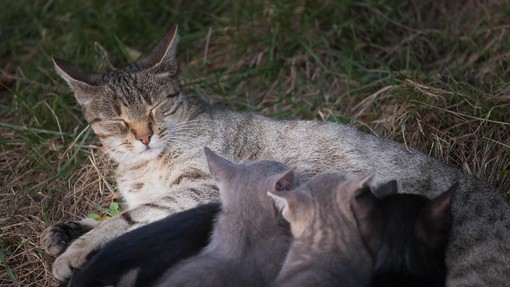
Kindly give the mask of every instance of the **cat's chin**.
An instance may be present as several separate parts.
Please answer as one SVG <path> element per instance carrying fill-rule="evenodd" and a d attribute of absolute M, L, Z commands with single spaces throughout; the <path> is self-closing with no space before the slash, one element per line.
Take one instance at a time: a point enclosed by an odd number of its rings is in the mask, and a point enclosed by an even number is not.
<path fill-rule="evenodd" d="M 163 149 L 164 148 L 148 148 L 150 149 L 146 149 L 143 151 L 138 153 L 137 156 L 142 160 L 151 160 L 156 158 L 162 153 Z"/>
<path fill-rule="evenodd" d="M 146 149 L 142 151 L 136 152 L 128 152 L 124 154 L 121 155 L 117 154 L 112 158 L 120 164 L 129 165 L 134 165 L 138 164 L 152 160 L 156 158 L 163 152 L 164 148 L 149 148 L 151 149 Z"/>

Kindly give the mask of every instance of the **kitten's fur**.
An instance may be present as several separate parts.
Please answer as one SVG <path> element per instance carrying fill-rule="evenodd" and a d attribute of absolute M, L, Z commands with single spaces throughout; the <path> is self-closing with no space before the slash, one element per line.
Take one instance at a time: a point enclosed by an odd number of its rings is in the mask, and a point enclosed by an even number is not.
<path fill-rule="evenodd" d="M 127 233 L 111 241 L 95 254 L 91 255 L 82 269 L 74 273 L 70 281 L 60 286 L 84 287 L 95 286 L 125 286 L 128 282 L 120 283 L 122 279 L 129 281 L 130 286 L 138 286 L 143 287 L 152 285 L 169 268 L 180 261 L 196 254 L 208 244 L 214 220 L 221 207 L 218 203 L 210 203 L 175 214 Z M 130 279 L 125 277 L 132 270 L 136 270 Z"/>
<path fill-rule="evenodd" d="M 169 271 L 156 286 L 162 287 L 169 286 L 189 287 L 196 286 L 222 287 L 227 286 L 265 286 L 274 280 L 280 269 L 290 244 L 291 237 L 289 226 L 276 209 L 272 200 L 266 195 L 267 191 L 282 192 L 297 186 L 297 180 L 289 167 L 279 162 L 265 160 L 252 162 L 245 164 L 235 164 L 215 154 L 206 148 L 205 150 L 210 171 L 218 185 L 222 204 L 222 209 L 215 224 L 210 244 L 197 256 L 190 258 Z"/>
<path fill-rule="evenodd" d="M 450 210 L 454 191 L 458 188 L 457 183 L 447 191 L 432 200 L 419 195 L 407 194 L 397 194 L 397 185 L 394 180 L 381 187 L 372 194 L 370 190 L 366 190 L 354 198 L 351 203 L 352 211 L 357 222 L 362 240 L 374 259 L 374 267 L 371 285 L 375 287 L 392 286 L 440 287 L 445 285 L 447 270 L 445 260 L 445 254 L 452 223 L 452 218 Z"/>
<path fill-rule="evenodd" d="M 369 282 L 369 275 L 371 271 L 372 260 L 362 243 L 355 220 L 350 209 L 350 201 L 361 189 L 366 188 L 366 183 L 372 176 L 354 179 L 349 179 L 338 173 L 325 173 L 314 176 L 308 183 L 288 192 L 268 193 L 281 208 L 283 216 L 290 224 L 294 239 L 282 269 L 273 285 L 284 287 L 315 286 L 319 287 L 336 286 L 367 286 Z"/>
<path fill-rule="evenodd" d="M 338 170 L 348 174 L 359 174 L 376 170 L 380 183 L 399 178 L 400 191 L 422 194 L 432 198 L 458 180 L 461 185 L 452 208 L 454 219 L 452 234 L 447 254 L 448 282 L 451 287 L 470 284 L 495 286 L 510 283 L 510 227 L 510 209 L 501 192 L 482 181 L 444 164 L 420 152 L 410 151 L 400 144 L 360 132 L 349 126 L 328 122 L 306 121 L 277 121 L 251 113 L 241 113 L 213 107 L 185 96 L 179 84 L 175 56 L 177 38 L 175 28 L 143 59 L 122 69 L 102 74 L 88 72 L 61 60 L 54 59 L 56 69 L 74 91 L 85 117 L 101 140 L 109 156 L 118 162 L 117 179 L 119 189 L 128 209 L 112 219 L 102 222 L 91 231 L 75 240 L 64 253 L 57 258 L 52 271 L 58 280 L 71 276 L 71 267 L 81 267 L 88 253 L 128 230 L 162 218 L 172 213 L 218 197 L 218 190 L 208 172 L 202 153 L 203 146 L 208 146 L 230 159 L 237 162 L 256 159 L 272 159 L 283 162 L 295 169 L 297 176 L 306 179 L 321 172 Z M 43 248 L 58 250 L 65 242 L 60 241 L 59 229 L 49 228 L 43 235 Z M 148 150 L 142 141 L 146 141 L 152 132 Z"/>

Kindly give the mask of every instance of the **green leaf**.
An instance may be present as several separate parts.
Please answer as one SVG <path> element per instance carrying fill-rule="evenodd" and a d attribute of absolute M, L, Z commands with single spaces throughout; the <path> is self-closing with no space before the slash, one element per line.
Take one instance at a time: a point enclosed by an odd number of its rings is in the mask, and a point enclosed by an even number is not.
<path fill-rule="evenodd" d="M 116 202 L 112 202 L 109 207 L 110 211 L 118 211 L 119 209 L 119 204 Z"/>
<path fill-rule="evenodd" d="M 89 218 L 95 219 L 99 219 L 101 216 L 97 214 L 87 214 L 86 217 Z"/>

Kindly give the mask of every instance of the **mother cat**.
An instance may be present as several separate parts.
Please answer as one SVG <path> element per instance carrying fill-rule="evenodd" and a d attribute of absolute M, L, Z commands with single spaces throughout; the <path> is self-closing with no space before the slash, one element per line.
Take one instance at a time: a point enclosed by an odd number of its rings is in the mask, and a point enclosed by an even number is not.
<path fill-rule="evenodd" d="M 437 196 L 428 192 L 445 190 L 459 180 L 460 185 L 453 208 L 454 224 L 447 256 L 448 286 L 503 286 L 510 282 L 510 209 L 501 192 L 480 180 L 465 174 L 419 152 L 407 150 L 403 145 L 360 132 L 348 126 L 327 122 L 305 121 L 277 121 L 251 113 L 241 113 L 211 106 L 185 96 L 179 84 L 175 55 L 178 39 L 175 27 L 164 38 L 146 57 L 122 69 L 100 74 L 92 73 L 58 59 L 54 59 L 56 70 L 73 90 L 87 120 L 105 147 L 108 155 L 118 163 L 116 174 L 119 189 L 128 209 L 119 215 L 94 227 L 77 222 L 61 223 L 48 228 L 42 236 L 42 245 L 51 253 L 58 256 L 53 266 L 53 273 L 59 281 L 70 276 L 72 268 L 78 268 L 83 264 L 88 253 L 129 230 L 162 218 L 166 215 L 218 198 L 218 190 L 208 172 L 201 152 L 205 145 L 236 162 L 257 159 L 272 159 L 286 163 L 295 169 L 299 177 L 306 179 L 320 172 L 337 170 L 353 174 L 363 174 L 369 171 L 376 171 L 382 183 L 396 178 L 401 185 L 400 190 L 407 193 L 420 193 L 432 197 Z M 78 234 L 85 233 L 74 241 L 64 250 L 71 240 L 70 231 Z"/>

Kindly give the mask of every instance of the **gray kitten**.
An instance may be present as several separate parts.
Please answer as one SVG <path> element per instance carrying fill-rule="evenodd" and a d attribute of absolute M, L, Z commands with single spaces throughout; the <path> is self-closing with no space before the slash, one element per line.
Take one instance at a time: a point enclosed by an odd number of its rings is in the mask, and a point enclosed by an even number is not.
<path fill-rule="evenodd" d="M 274 280 L 280 269 L 290 244 L 291 237 L 289 226 L 275 207 L 274 203 L 267 195 L 268 191 L 277 193 L 289 190 L 297 185 L 297 180 L 289 167 L 279 162 L 264 160 L 251 162 L 246 164 L 235 164 L 217 155 L 205 147 L 205 152 L 210 171 L 219 188 L 222 208 L 215 225 L 210 244 L 198 255 L 187 260 L 171 270 L 165 275 L 157 286 L 234 286 L 265 286 Z"/>
<path fill-rule="evenodd" d="M 42 246 L 55 255 L 60 254 L 53 265 L 53 273 L 57 279 L 69 278 L 73 266 L 79 268 L 85 262 L 87 254 L 123 233 L 181 210 L 218 198 L 218 189 L 209 173 L 202 155 L 202 147 L 208 146 L 235 162 L 259 159 L 273 159 L 291 166 L 299 178 L 306 179 L 325 171 L 341 171 L 346 174 L 365 174 L 376 171 L 380 184 L 398 178 L 402 193 L 417 193 L 432 198 L 458 181 L 460 185 L 452 210 L 454 222 L 447 254 L 448 274 L 447 278 L 449 286 L 482 285 L 496 286 L 506 285 L 510 280 L 510 208 L 500 191 L 485 182 L 446 165 L 422 153 L 408 149 L 403 145 L 367 134 L 348 126 L 329 122 L 305 121 L 277 121 L 252 113 L 241 113 L 211 106 L 188 97 L 183 93 L 179 84 L 175 54 L 177 43 L 176 29 L 172 29 L 164 38 L 145 58 L 122 69 L 100 74 L 92 73 L 61 60 L 55 59 L 55 66 L 59 74 L 71 87 L 86 119 L 102 142 L 108 155 L 118 163 L 116 177 L 119 191 L 128 209 L 119 215 L 94 227 L 77 223 L 63 223 L 48 228 L 42 237 Z M 66 247 L 75 237 L 66 232 L 71 228 L 76 231 L 73 235 L 83 234 Z"/>
<path fill-rule="evenodd" d="M 304 286 L 330 287 L 339 286 L 369 286 L 372 267 L 372 259 L 363 244 L 350 205 L 351 200 L 362 190 L 366 188 L 371 176 L 361 178 L 349 179 L 339 173 L 324 173 L 315 176 L 305 184 L 289 192 L 268 193 L 281 208 L 284 218 L 290 223 L 294 239 L 283 267 L 274 285 L 283 287 Z"/>

